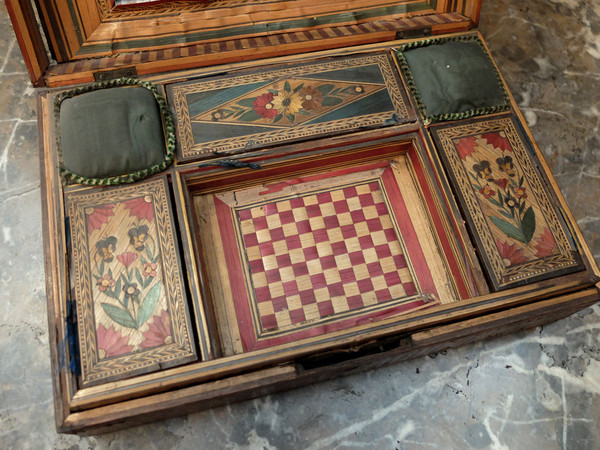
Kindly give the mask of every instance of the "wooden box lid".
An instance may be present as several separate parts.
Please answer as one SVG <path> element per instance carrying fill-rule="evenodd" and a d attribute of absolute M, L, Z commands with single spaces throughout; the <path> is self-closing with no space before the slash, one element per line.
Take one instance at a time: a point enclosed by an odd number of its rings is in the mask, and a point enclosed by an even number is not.
<path fill-rule="evenodd" d="M 118 0 L 37 0 L 37 15 L 31 0 L 5 0 L 34 86 L 63 86 L 119 76 L 141 75 L 358 45 L 385 41 L 418 35 L 438 34 L 469 29 L 478 24 L 481 0 L 350 0 L 343 2 L 332 0 L 224 0 L 147 2 L 125 5 Z"/>

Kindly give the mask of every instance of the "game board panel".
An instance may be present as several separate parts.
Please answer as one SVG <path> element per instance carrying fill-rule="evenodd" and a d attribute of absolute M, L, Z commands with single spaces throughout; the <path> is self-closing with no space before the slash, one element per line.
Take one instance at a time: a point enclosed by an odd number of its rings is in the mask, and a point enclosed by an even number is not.
<path fill-rule="evenodd" d="M 584 269 L 570 233 L 553 205 L 535 168 L 536 160 L 534 152 L 512 116 L 505 116 L 500 118 L 478 120 L 459 125 L 433 128 L 433 136 L 440 150 L 449 175 L 456 189 L 460 202 L 466 213 L 471 230 L 479 248 L 484 265 L 495 288 L 501 289 L 552 276 Z"/>
<path fill-rule="evenodd" d="M 173 228 L 171 210 L 167 194 L 166 180 L 162 178 L 125 187 L 97 190 L 86 189 L 67 193 L 66 200 L 72 244 L 71 260 L 74 297 L 76 304 L 83 386 L 169 367 L 197 359 L 191 330 L 186 297 L 177 251 L 177 239 Z"/>
<path fill-rule="evenodd" d="M 318 336 L 456 300 L 458 296 L 452 288 L 451 276 L 445 267 L 430 226 L 427 211 L 408 156 L 400 155 L 376 163 L 264 184 L 254 187 L 194 197 L 194 204 L 201 221 L 201 247 L 207 251 L 204 257 L 221 336 L 226 348 L 232 348 L 236 352 L 245 352 Z"/>
<path fill-rule="evenodd" d="M 205 78 L 167 86 L 168 98 L 175 111 L 180 161 L 189 161 L 225 153 L 237 152 L 271 144 L 329 135 L 360 128 L 386 126 L 409 122 L 414 119 L 414 113 L 410 110 L 392 61 L 387 53 L 377 53 L 281 67 L 235 76 Z"/>

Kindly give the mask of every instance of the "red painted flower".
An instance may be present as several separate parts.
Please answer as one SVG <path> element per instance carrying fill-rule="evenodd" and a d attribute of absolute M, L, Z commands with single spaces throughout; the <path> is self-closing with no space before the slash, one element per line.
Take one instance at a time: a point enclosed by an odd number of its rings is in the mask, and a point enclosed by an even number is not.
<path fill-rule="evenodd" d="M 136 198 L 131 200 L 124 201 L 125 206 L 130 210 L 130 216 L 135 216 L 138 220 L 147 219 L 148 221 L 152 221 L 154 217 L 154 210 L 152 202 L 152 197 L 148 195 L 148 196 Z"/>
<path fill-rule="evenodd" d="M 101 229 L 102 225 L 108 222 L 108 218 L 114 214 L 113 209 L 114 205 L 110 204 L 105 206 L 86 208 L 88 230 L 89 234 L 96 229 Z"/>
<path fill-rule="evenodd" d="M 512 152 L 512 149 L 510 145 L 509 141 L 505 136 L 504 132 L 492 132 L 494 133 L 485 134 L 481 136 L 490 144 L 494 146 L 494 148 L 498 148 L 504 151 L 508 151 Z"/>
<path fill-rule="evenodd" d="M 505 190 L 508 183 L 508 180 L 506 179 L 496 179 L 495 178 L 494 183 L 502 189 Z"/>
<path fill-rule="evenodd" d="M 525 191 L 527 189 L 524 187 L 517 187 L 519 188 L 513 187 L 513 190 L 516 198 L 519 199 L 521 198 L 526 199 L 527 197 L 527 195 Z"/>
<path fill-rule="evenodd" d="M 157 267 L 157 263 L 145 263 L 143 269 L 142 273 L 146 276 L 153 277 L 155 277 L 157 273 L 156 271 Z"/>
<path fill-rule="evenodd" d="M 163 310 L 160 316 L 154 315 L 151 323 L 150 323 L 147 331 L 143 334 L 145 339 L 140 345 L 143 348 L 150 348 L 170 343 L 172 342 L 170 322 L 170 317 L 166 310 Z"/>
<path fill-rule="evenodd" d="M 100 359 L 116 356 L 128 353 L 133 350 L 133 346 L 128 345 L 128 337 L 122 336 L 120 332 L 115 330 L 113 326 L 107 329 L 101 324 L 97 330 L 97 339 Z"/>
<path fill-rule="evenodd" d="M 487 199 L 495 195 L 496 192 L 488 185 L 486 185 L 481 189 L 478 191 Z"/>
<path fill-rule="evenodd" d="M 101 278 L 97 280 L 97 287 L 98 285 L 100 291 L 103 292 L 107 290 L 109 288 L 111 288 L 115 286 L 115 281 L 112 277 L 111 275 L 107 274 Z"/>
<path fill-rule="evenodd" d="M 138 255 L 132 252 L 126 252 L 117 256 L 117 259 L 127 268 L 137 259 Z"/>
<path fill-rule="evenodd" d="M 462 138 L 456 142 L 456 146 L 458 150 L 460 157 L 464 160 L 474 152 L 477 146 L 476 140 L 478 136 L 470 136 L 468 137 Z"/>
<path fill-rule="evenodd" d="M 536 257 L 540 258 L 553 255 L 557 253 L 558 249 L 555 241 L 549 229 L 545 228 L 542 234 L 536 241 L 535 249 L 537 250 Z"/>
<path fill-rule="evenodd" d="M 274 97 L 272 93 L 268 92 L 257 97 L 253 104 L 255 110 L 261 117 L 271 119 L 278 115 L 278 111 L 274 107 L 272 102 L 273 102 Z"/>
<path fill-rule="evenodd" d="M 504 262 L 507 267 L 510 266 L 526 262 L 528 261 L 528 258 L 523 255 L 523 249 L 516 248 L 516 244 L 511 245 L 506 242 L 502 242 L 497 240 L 496 243 L 497 247 Z"/>

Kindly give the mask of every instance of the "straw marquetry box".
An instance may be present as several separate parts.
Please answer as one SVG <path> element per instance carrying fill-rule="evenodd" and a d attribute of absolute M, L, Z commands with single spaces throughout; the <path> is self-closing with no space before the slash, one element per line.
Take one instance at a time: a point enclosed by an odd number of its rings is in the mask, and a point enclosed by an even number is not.
<path fill-rule="evenodd" d="M 127 6 L 113 0 L 6 1 L 34 85 L 39 87 L 39 105 L 48 311 L 57 429 L 65 433 L 101 433 L 298 386 L 553 321 L 597 301 L 600 272 L 484 42 L 476 31 L 480 2 L 410 1 L 221 0 L 201 2 L 149 2 Z"/>

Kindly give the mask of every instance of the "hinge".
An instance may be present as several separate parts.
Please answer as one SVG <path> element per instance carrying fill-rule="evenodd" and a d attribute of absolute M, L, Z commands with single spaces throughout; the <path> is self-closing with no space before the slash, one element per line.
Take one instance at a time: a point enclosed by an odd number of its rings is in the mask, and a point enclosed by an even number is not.
<path fill-rule="evenodd" d="M 119 68 L 117 69 L 94 72 L 94 79 L 96 82 L 109 80 L 121 78 L 137 78 L 137 69 L 133 66 L 131 67 Z"/>
<path fill-rule="evenodd" d="M 396 33 L 396 40 L 405 39 L 410 39 L 422 37 L 427 37 L 431 36 L 431 27 L 427 27 L 423 28 L 413 28 L 409 29 L 401 30 Z"/>

